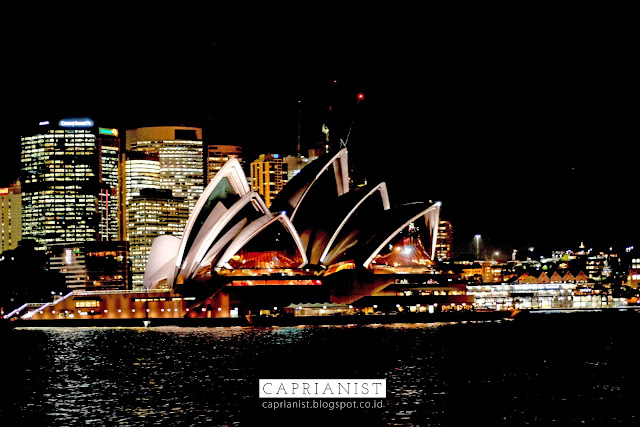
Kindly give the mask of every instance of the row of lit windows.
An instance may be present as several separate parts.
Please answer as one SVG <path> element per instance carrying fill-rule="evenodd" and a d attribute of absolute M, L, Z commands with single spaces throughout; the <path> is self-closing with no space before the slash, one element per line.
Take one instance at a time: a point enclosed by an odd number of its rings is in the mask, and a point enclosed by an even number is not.
<path fill-rule="evenodd" d="M 149 212 L 156 212 L 161 209 L 162 212 L 170 212 L 181 211 L 186 213 L 186 210 L 184 206 L 177 206 L 174 204 L 170 205 L 159 203 L 141 202 L 139 198 L 138 200 L 132 202 L 129 210 L 132 212 L 138 211 Z"/>
<path fill-rule="evenodd" d="M 87 307 L 91 308 L 96 307 L 100 307 L 100 301 L 94 300 L 85 300 L 83 301 L 75 301 L 75 307 L 77 308 L 81 308 Z"/>
<path fill-rule="evenodd" d="M 86 197 L 80 194 L 55 194 L 32 197 L 27 193 L 23 199 L 25 205 L 34 204 L 36 203 L 40 206 L 32 206 L 38 210 L 49 209 L 51 208 L 47 205 L 59 204 L 57 203 L 71 204 L 75 207 L 91 207 L 95 205 L 97 197 L 93 196 Z"/>

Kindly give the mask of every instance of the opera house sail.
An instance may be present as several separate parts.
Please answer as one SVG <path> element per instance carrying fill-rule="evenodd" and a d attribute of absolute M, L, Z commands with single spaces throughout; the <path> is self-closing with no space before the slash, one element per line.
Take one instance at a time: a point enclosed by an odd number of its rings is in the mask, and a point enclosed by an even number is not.
<path fill-rule="evenodd" d="M 372 275 L 406 272 L 430 272 L 435 252 L 440 203 L 430 204 L 419 202 L 392 207 L 385 182 L 349 190 L 347 149 L 329 153 L 312 162 L 291 180 L 276 197 L 269 209 L 260 195 L 251 190 L 241 165 L 237 159 L 231 158 L 212 179 L 197 202 L 187 222 L 182 237 L 160 236 L 153 242 L 144 278 L 144 286 L 148 289 L 188 289 L 190 284 L 216 282 L 236 286 L 250 286 L 258 283 L 299 284 L 321 284 L 336 272 L 346 270 L 364 271 Z M 223 288 L 216 286 L 214 293 Z"/>

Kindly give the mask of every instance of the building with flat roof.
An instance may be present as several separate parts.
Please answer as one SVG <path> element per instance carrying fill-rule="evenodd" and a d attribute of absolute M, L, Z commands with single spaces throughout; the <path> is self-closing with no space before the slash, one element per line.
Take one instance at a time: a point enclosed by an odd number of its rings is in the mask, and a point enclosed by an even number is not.
<path fill-rule="evenodd" d="M 593 284 L 573 282 L 519 283 L 484 283 L 468 286 L 467 293 L 474 297 L 476 309 L 509 310 L 534 309 L 563 309 L 586 308 L 599 308 L 625 306 L 627 303 L 625 298 L 616 298 L 609 292 L 594 288 Z"/>
<path fill-rule="evenodd" d="M 171 190 L 174 197 L 183 198 L 191 210 L 203 191 L 205 183 L 202 132 L 202 128 L 162 126 L 139 128 L 126 131 L 126 144 L 128 152 L 136 152 L 157 156 L 159 163 L 159 184 L 157 188 Z"/>
<path fill-rule="evenodd" d="M 21 160 L 23 173 L 22 190 L 22 238 L 33 239 L 42 245 L 70 242 L 117 240 L 119 227 L 118 208 L 118 189 L 120 142 L 118 129 L 98 127 L 90 118 L 70 118 L 52 122 L 44 121 L 21 137 Z"/>
<path fill-rule="evenodd" d="M 5 251 L 14 249 L 18 246 L 18 242 L 22 239 L 22 227 L 21 214 L 22 210 L 21 193 L 21 186 L 19 180 L 7 187 L 0 189 L 0 253 Z"/>
<path fill-rule="evenodd" d="M 147 188 L 139 190 L 138 195 L 132 197 L 127 209 L 128 236 L 131 264 L 132 285 L 133 289 L 141 288 L 145 270 L 147 266 L 148 255 L 153 242 L 157 237 L 167 235 L 181 237 L 186 220 L 189 215 L 188 206 L 184 198 L 173 197 L 171 190 L 152 189 Z"/>

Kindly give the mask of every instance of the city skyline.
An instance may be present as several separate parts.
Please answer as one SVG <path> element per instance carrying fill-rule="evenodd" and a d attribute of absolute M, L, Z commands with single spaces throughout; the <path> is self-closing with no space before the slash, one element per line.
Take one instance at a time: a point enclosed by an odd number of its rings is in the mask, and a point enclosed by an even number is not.
<path fill-rule="evenodd" d="M 585 55 L 614 55 L 583 42 L 566 54 L 549 37 L 536 41 L 518 38 L 524 48 L 512 52 L 515 41 L 505 41 L 484 50 L 474 43 L 463 44 L 454 42 L 419 55 L 402 56 L 421 44 L 413 41 L 397 52 L 384 45 L 376 52 L 371 45 L 340 65 L 335 54 L 315 70 L 296 66 L 292 55 L 304 45 L 284 38 L 245 45 L 225 40 L 179 38 L 170 42 L 161 36 L 157 41 L 145 40 L 124 51 L 123 45 L 102 41 L 94 49 L 117 47 L 126 61 L 139 55 L 141 63 L 166 47 L 183 46 L 184 56 L 211 58 L 215 63 L 186 69 L 158 70 L 146 80 L 138 73 L 100 69 L 86 73 L 56 68 L 39 80 L 28 74 L 14 76 L 24 90 L 5 99 L 11 106 L 2 175 L 3 187 L 19 176 L 19 134 L 25 125 L 54 114 L 90 116 L 121 130 L 152 125 L 202 126 L 206 143 L 242 145 L 248 162 L 263 153 L 296 154 L 299 115 L 303 150 L 322 140 L 321 125 L 328 121 L 331 135 L 347 141 L 351 160 L 369 181 L 386 180 L 396 198 L 393 204 L 417 192 L 423 199 L 443 201 L 443 218 L 452 220 L 457 250 L 474 252 L 473 235 L 482 235 L 485 246 L 509 251 L 515 248 L 575 249 L 582 241 L 589 247 L 623 246 L 637 243 L 640 237 L 634 214 L 634 162 L 630 144 L 633 134 L 631 113 L 626 109 L 628 73 L 622 59 L 584 67 Z M 16 54 L 15 61 L 33 57 L 34 46 L 24 41 L 24 51 Z M 250 72 L 250 65 L 270 59 L 271 68 L 262 72 Z M 302 52 L 300 61 L 313 57 L 313 43 Z M 329 56 L 339 44 L 333 37 L 325 45 Z M 399 65 L 391 69 L 379 66 L 387 59 Z M 362 92 L 366 98 L 358 103 L 355 94 Z M 236 54 L 239 47 L 245 48 L 245 56 Z M 461 47 L 457 54 L 447 48 Z M 55 97 L 66 95 L 62 103 Z"/>
<path fill-rule="evenodd" d="M 0 311 L 6 396 L 0 402 L 3 424 L 153 424 L 268 425 L 316 422 L 325 425 L 628 425 L 638 424 L 635 340 L 640 323 L 640 251 L 637 104 L 635 14 L 601 5 L 458 4 L 445 11 L 440 5 L 358 8 L 327 4 L 285 10 L 272 4 L 254 20 L 244 4 L 242 15 L 205 3 L 165 8 L 149 5 L 31 5 L 6 12 L 9 24 L 3 26 L 3 134 L 0 140 L 0 210 L 5 240 L 12 248 L 22 231 L 23 201 L 39 191 L 26 183 L 9 188 L 21 174 L 22 155 L 32 163 L 32 182 L 50 163 L 77 176 L 87 178 L 74 158 L 42 160 L 41 148 L 20 142 L 38 122 L 89 118 L 96 124 L 82 137 L 60 139 L 56 146 L 90 147 L 104 130 L 130 149 L 137 129 L 137 150 L 119 155 L 120 240 L 129 229 L 141 229 L 131 240 L 56 242 L 43 252 L 31 239 L 0 254 Z M 251 164 L 276 153 L 290 171 L 306 164 L 296 177 L 292 173 L 270 207 L 251 183 Z M 194 141 L 203 154 L 202 177 L 200 195 L 181 173 L 162 177 L 161 156 L 198 164 L 199 157 L 159 151 L 177 147 L 157 141 Z M 313 163 L 289 156 L 328 142 L 335 151 Z M 334 388 L 298 399 L 297 391 L 319 379 Z M 156 126 L 177 128 L 166 138 L 141 137 Z M 365 395 L 363 384 L 381 384 L 382 397 Z M 62 202 L 32 197 L 30 205 L 47 202 L 55 214 Z M 288 395 L 275 393 L 269 382 L 285 386 Z M 433 260 L 450 248 L 455 259 Z M 358 184 L 366 180 L 369 188 L 351 188 L 349 176 Z M 145 289 L 132 286 L 136 272 Z M 104 156 L 103 165 L 113 166 L 114 156 Z"/>

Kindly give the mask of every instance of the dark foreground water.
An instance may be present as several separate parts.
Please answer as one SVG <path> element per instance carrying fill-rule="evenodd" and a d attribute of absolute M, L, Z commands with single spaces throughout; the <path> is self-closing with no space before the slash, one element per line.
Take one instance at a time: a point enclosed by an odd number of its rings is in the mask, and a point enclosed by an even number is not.
<path fill-rule="evenodd" d="M 636 313 L 582 313 L 570 314 L 532 315 L 522 320 L 458 323 L 279 327 L 183 328 L 21 328 L 2 334 L 2 393 L 0 425 L 72 426 L 77 425 L 301 425 L 471 425 L 490 426 L 513 425 L 640 425 L 640 372 L 638 343 L 640 315 Z M 259 378 L 387 378 L 387 397 L 380 408 L 329 409 L 325 400 L 325 409 L 263 409 L 266 400 L 257 398 Z"/>

